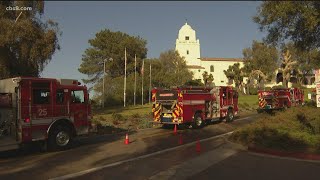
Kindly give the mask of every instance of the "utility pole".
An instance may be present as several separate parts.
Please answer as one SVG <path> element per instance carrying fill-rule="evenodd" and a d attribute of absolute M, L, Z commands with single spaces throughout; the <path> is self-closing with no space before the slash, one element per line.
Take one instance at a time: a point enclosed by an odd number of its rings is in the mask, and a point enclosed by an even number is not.
<path fill-rule="evenodd" d="M 151 61 L 150 64 L 150 77 L 149 90 L 149 105 L 151 101 Z"/>
<path fill-rule="evenodd" d="M 144 69 L 144 61 L 143 59 L 142 68 L 142 92 L 141 90 L 142 98 L 141 96 L 142 100 L 142 106 L 143 104 L 143 83 Z"/>
<path fill-rule="evenodd" d="M 106 59 L 104 59 L 103 65 L 104 63 L 103 76 L 103 92 L 102 99 L 103 97 L 102 102 L 103 100 L 102 105 L 103 109 L 105 106 L 105 65 Z"/>
<path fill-rule="evenodd" d="M 135 70 L 134 77 L 135 75 L 134 89 L 134 107 L 136 104 L 136 53 L 135 55 Z"/>
<path fill-rule="evenodd" d="M 126 48 L 125 49 L 125 69 L 124 84 L 124 107 L 126 107 L 126 65 L 127 61 Z"/>

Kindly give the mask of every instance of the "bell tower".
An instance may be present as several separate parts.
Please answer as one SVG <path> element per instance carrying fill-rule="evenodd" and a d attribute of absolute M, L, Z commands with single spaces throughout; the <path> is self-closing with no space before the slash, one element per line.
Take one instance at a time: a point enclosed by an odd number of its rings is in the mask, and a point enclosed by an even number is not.
<path fill-rule="evenodd" d="M 191 26 L 186 22 L 185 25 L 183 25 L 179 31 L 178 36 L 178 37 L 176 40 L 176 47 L 175 49 L 179 52 L 180 56 L 184 57 L 188 66 L 193 65 L 201 66 L 200 65 L 200 44 L 199 39 L 196 39 L 196 34 L 195 30 L 193 30 Z"/>

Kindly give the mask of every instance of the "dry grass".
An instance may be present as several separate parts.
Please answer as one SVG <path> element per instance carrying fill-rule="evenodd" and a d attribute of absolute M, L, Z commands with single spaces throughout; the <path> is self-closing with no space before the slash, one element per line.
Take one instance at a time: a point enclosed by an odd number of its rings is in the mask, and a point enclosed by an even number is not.
<path fill-rule="evenodd" d="M 152 106 L 148 104 L 145 105 L 129 106 L 125 108 L 123 107 L 115 107 L 95 110 L 94 113 L 93 123 L 98 124 L 98 132 L 109 133 L 134 130 L 152 127 L 152 125 L 150 122 L 152 119 L 151 112 Z"/>
<path fill-rule="evenodd" d="M 318 108 L 312 107 L 294 107 L 296 108 L 291 108 L 284 112 L 277 112 L 274 116 L 266 115 L 262 115 L 262 117 L 255 122 L 240 129 L 235 132 L 230 138 L 233 141 L 241 143 L 245 145 L 254 145 L 264 147 L 290 151 L 297 151 L 320 152 L 320 112 Z"/>

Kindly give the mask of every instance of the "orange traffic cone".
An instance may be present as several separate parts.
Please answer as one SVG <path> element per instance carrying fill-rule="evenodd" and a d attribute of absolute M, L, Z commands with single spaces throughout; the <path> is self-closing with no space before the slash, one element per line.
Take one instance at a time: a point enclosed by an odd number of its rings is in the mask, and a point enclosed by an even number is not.
<path fill-rule="evenodd" d="M 125 139 L 124 144 L 128 145 L 129 143 L 129 139 L 128 134 L 127 132 Z"/>
<path fill-rule="evenodd" d="M 179 145 L 182 145 L 183 143 L 182 134 L 180 134 L 179 137 L 179 142 L 178 140 Z"/>
<path fill-rule="evenodd" d="M 178 134 L 177 133 L 177 125 L 175 123 L 174 130 L 174 135 Z"/>
<path fill-rule="evenodd" d="M 199 139 L 197 139 L 196 148 L 196 150 L 199 154 L 201 151 L 201 147 Z"/>

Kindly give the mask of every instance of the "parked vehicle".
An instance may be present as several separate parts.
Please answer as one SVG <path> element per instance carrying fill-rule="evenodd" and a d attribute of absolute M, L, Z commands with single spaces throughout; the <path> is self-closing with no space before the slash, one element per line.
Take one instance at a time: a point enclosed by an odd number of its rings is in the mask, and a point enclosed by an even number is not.
<path fill-rule="evenodd" d="M 89 128 L 91 125 L 91 108 L 89 102 L 89 95 L 86 86 L 82 86 L 77 80 L 65 79 L 37 78 L 29 77 L 18 77 L 0 80 L 0 151 L 20 148 L 22 144 L 38 141 L 43 142 L 51 149 L 63 149 L 69 147 L 72 141 L 75 136 L 84 135 L 88 134 Z"/>
<path fill-rule="evenodd" d="M 153 115 L 153 123 L 170 124 L 187 124 L 191 125 L 195 128 L 199 128 L 203 126 L 206 122 L 226 119 L 227 122 L 230 122 L 234 120 L 234 116 L 238 114 L 238 92 L 231 87 L 227 86 L 222 86 L 220 87 L 215 87 L 211 88 L 203 87 L 177 87 L 169 89 L 155 88 L 152 91 L 152 99 L 153 105 L 152 109 Z"/>
<path fill-rule="evenodd" d="M 279 110 L 289 108 L 294 106 L 303 105 L 304 103 L 304 91 L 298 88 L 276 88 L 266 91 L 260 90 L 258 91 L 259 105 L 258 112 L 262 112 L 265 111 L 270 112 L 274 110 Z"/>

